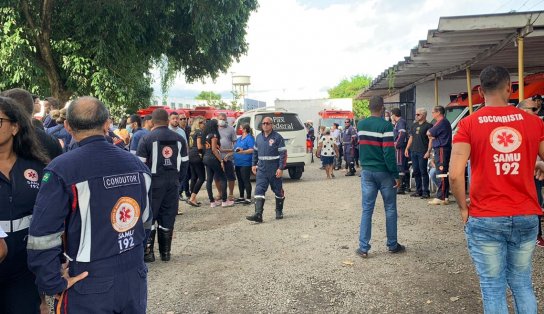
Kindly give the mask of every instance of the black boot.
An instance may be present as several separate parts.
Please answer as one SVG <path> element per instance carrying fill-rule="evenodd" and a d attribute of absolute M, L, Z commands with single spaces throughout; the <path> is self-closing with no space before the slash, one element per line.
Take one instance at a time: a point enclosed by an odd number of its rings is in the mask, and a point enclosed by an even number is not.
<path fill-rule="evenodd" d="M 173 229 L 167 230 L 163 229 L 159 227 L 158 232 L 158 238 L 159 250 L 162 262 L 163 261 L 169 261 L 171 257 L 170 250 L 171 252 L 171 245 L 173 233 Z"/>
<path fill-rule="evenodd" d="M 256 222 L 261 223 L 263 222 L 262 215 L 264 208 L 265 199 L 263 198 L 255 198 L 255 214 L 251 216 L 247 216 L 246 218 L 247 220 Z"/>
<path fill-rule="evenodd" d="M 283 219 L 283 208 L 285 197 L 281 198 L 277 198 L 276 196 L 276 217 L 274 217 L 278 220 L 279 219 Z"/>
<path fill-rule="evenodd" d="M 148 263 L 156 261 L 155 260 L 154 251 L 154 244 L 155 240 L 156 230 L 152 230 L 148 239 L 147 240 L 145 249 L 144 254 L 144 262 Z"/>
<path fill-rule="evenodd" d="M 406 172 L 404 178 L 404 184 L 406 192 L 411 192 L 410 185 L 410 173 L 408 172 Z"/>

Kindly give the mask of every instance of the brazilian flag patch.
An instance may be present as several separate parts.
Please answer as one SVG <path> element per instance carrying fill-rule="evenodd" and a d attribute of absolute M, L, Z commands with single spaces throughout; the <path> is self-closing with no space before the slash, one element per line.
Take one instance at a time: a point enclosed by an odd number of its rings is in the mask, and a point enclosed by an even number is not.
<path fill-rule="evenodd" d="M 42 179 L 42 183 L 47 183 L 49 181 L 51 174 L 52 173 L 46 172 L 43 177 Z"/>

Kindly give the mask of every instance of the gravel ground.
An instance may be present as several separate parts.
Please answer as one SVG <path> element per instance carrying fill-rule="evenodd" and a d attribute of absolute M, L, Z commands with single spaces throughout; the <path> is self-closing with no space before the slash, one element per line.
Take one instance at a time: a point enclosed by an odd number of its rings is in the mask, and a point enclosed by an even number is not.
<path fill-rule="evenodd" d="M 274 199 L 270 190 L 267 194 L 263 224 L 254 224 L 243 218 L 254 211 L 253 205 L 210 209 L 204 189 L 198 197 L 205 204 L 197 209 L 180 202 L 184 213 L 177 219 L 171 260 L 168 264 L 159 260 L 149 265 L 149 280 L 148 313 L 478 313 L 482 311 L 477 277 L 467 251 L 462 226 L 455 203 L 445 206 L 431 206 L 425 201 L 404 195 L 398 196 L 398 241 L 407 246 L 407 253 L 395 255 L 387 253 L 383 204 L 379 196 L 374 215 L 372 247 L 368 259 L 361 259 L 353 252 L 357 248 L 361 206 L 360 177 L 344 177 L 344 172 L 336 172 L 336 179 L 327 180 L 317 164 L 311 164 L 300 181 L 290 180 L 285 173 L 284 187 L 286 198 L 283 221 L 274 220 Z M 544 250 L 537 247 L 534 258 L 534 278 L 537 297 L 540 301 L 544 293 L 544 268 L 541 262 Z M 539 302 L 539 310 L 544 311 L 544 305 Z"/>

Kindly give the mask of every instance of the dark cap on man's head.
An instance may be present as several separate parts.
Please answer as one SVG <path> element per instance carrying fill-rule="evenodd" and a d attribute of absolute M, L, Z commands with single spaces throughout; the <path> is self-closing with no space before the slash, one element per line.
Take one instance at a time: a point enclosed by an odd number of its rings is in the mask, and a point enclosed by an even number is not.
<path fill-rule="evenodd" d="M 536 94 L 532 96 L 532 99 L 533 101 L 538 100 L 543 100 L 542 96 L 538 94 Z"/>

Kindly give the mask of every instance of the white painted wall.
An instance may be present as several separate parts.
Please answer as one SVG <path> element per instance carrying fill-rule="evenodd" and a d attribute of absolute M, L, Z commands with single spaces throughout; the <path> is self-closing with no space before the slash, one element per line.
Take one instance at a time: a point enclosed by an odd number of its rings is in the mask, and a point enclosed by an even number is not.
<path fill-rule="evenodd" d="M 449 95 L 454 93 L 456 94 L 463 92 L 467 90 L 466 79 L 459 79 L 455 80 L 438 80 L 439 101 L 439 105 L 445 106 L 450 103 Z M 429 113 L 435 105 L 434 80 L 420 84 L 416 88 L 416 108 L 422 107 L 427 109 Z M 479 79 L 472 78 L 472 86 L 479 85 Z"/>

